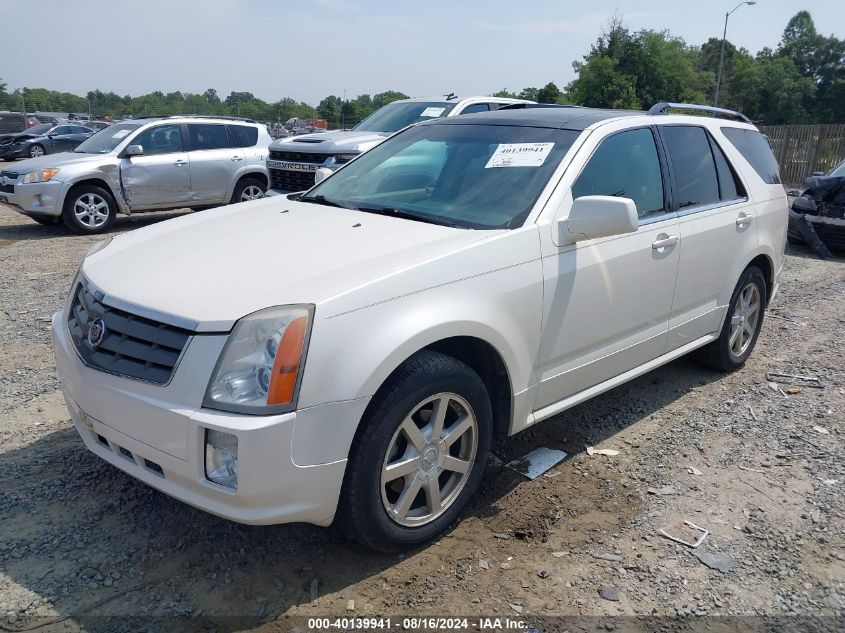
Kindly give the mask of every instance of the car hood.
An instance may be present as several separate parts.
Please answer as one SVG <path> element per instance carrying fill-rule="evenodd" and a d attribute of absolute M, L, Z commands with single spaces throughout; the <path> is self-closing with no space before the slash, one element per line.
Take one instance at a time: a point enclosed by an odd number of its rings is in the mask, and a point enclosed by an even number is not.
<path fill-rule="evenodd" d="M 333 308 L 327 304 L 422 263 L 488 237 L 492 232 L 464 230 L 274 197 L 192 214 L 160 223 L 116 237 L 107 247 L 85 259 L 82 273 L 96 287 L 125 306 L 139 306 L 194 322 L 197 331 L 227 331 L 242 316 L 270 306 L 310 303 L 318 305 L 318 314 L 330 315 Z M 372 302 L 374 292 L 361 293 L 362 301 Z M 415 288 L 403 288 L 402 293 L 413 292 Z M 347 310 L 351 301 L 341 301 Z"/>
<path fill-rule="evenodd" d="M 269 150 L 316 153 L 337 153 L 365 151 L 384 141 L 390 134 L 362 131 L 338 131 L 292 136 L 274 141 L 270 146 Z"/>
<path fill-rule="evenodd" d="M 16 173 L 23 174 L 32 171 L 52 167 L 60 167 L 93 161 L 101 161 L 105 155 L 101 154 L 86 154 L 70 152 L 64 152 L 62 153 L 52 154 L 30 159 L 15 163 L 13 168 Z M 60 176 L 56 179 L 61 180 Z"/>

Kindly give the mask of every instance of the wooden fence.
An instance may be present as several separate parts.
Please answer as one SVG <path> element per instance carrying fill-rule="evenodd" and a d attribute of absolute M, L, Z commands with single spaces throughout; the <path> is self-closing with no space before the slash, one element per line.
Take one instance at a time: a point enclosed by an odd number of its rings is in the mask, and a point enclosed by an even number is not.
<path fill-rule="evenodd" d="M 786 185 L 799 186 L 803 184 L 805 179 L 814 172 L 827 172 L 845 159 L 845 124 L 818 124 L 814 125 L 795 125 L 761 126 L 761 131 L 769 136 L 776 157 L 780 166 L 782 180 Z"/>

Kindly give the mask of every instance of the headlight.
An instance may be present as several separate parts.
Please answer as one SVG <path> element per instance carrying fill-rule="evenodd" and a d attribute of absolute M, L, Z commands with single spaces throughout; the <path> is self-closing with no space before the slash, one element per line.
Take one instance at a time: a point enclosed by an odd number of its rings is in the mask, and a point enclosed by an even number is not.
<path fill-rule="evenodd" d="M 44 168 L 46 169 L 32 171 L 26 174 L 23 179 L 23 184 L 30 184 L 50 181 L 60 170 L 59 168 Z"/>
<path fill-rule="evenodd" d="M 270 308 L 256 312 L 238 321 L 229 336 L 208 386 L 203 406 L 222 410 L 252 414 L 266 414 L 288 411 L 294 408 L 312 320 L 313 305 L 297 305 Z"/>
<path fill-rule="evenodd" d="M 335 159 L 338 164 L 343 164 L 349 162 L 355 158 L 360 154 L 356 153 L 347 153 L 345 154 L 336 154 Z"/>

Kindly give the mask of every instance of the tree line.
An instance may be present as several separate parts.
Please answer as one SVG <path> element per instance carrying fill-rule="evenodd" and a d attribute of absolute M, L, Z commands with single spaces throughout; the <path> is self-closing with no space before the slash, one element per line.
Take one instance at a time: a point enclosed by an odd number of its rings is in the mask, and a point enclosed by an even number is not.
<path fill-rule="evenodd" d="M 701 45 L 691 45 L 666 30 L 630 30 L 621 17 L 613 17 L 583 58 L 572 63 L 577 77 L 561 89 L 553 81 L 540 88 L 528 87 L 514 93 L 504 88 L 494 95 L 522 98 L 543 103 L 572 104 L 604 108 L 645 109 L 660 101 L 713 103 L 722 40 L 713 37 Z M 819 34 L 808 11 L 799 11 L 788 23 L 776 49 L 764 48 L 755 55 L 726 41 L 719 105 L 741 111 L 760 124 L 823 123 L 845 121 L 845 40 Z M 13 110 L 90 113 L 96 117 L 120 118 L 145 115 L 208 114 L 249 117 L 265 122 L 285 121 L 295 116 L 302 119 L 324 118 L 334 127 L 349 127 L 387 103 L 408 96 L 393 90 L 373 95 L 363 94 L 348 100 L 332 94 L 322 99 L 316 107 L 288 97 L 269 103 L 248 92 L 233 92 L 222 99 L 213 87 L 202 93 L 154 92 L 136 97 L 94 90 L 83 96 L 40 88 L 19 88 L 12 91 L 0 80 L 0 109 Z"/>

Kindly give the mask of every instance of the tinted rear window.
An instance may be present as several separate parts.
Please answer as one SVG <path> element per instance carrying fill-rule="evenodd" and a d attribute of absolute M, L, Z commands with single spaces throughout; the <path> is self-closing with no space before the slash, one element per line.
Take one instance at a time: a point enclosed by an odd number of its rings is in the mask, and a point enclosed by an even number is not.
<path fill-rule="evenodd" d="M 779 167 L 769 145 L 764 137 L 758 131 L 731 127 L 722 127 L 721 131 L 749 163 L 766 184 L 780 184 Z"/>
<path fill-rule="evenodd" d="M 665 141 L 673 169 L 677 188 L 678 208 L 684 208 L 715 203 L 720 201 L 719 185 L 714 161 L 706 131 L 702 127 L 688 126 L 661 126 L 661 132 Z"/>
<path fill-rule="evenodd" d="M 202 150 L 228 148 L 229 144 L 224 125 L 214 124 L 189 124 L 188 126 L 192 150 Z"/>
<path fill-rule="evenodd" d="M 233 147 L 252 147 L 257 143 L 258 135 L 258 129 L 254 127 L 239 125 L 226 125 L 231 137 L 231 142 Z"/>

